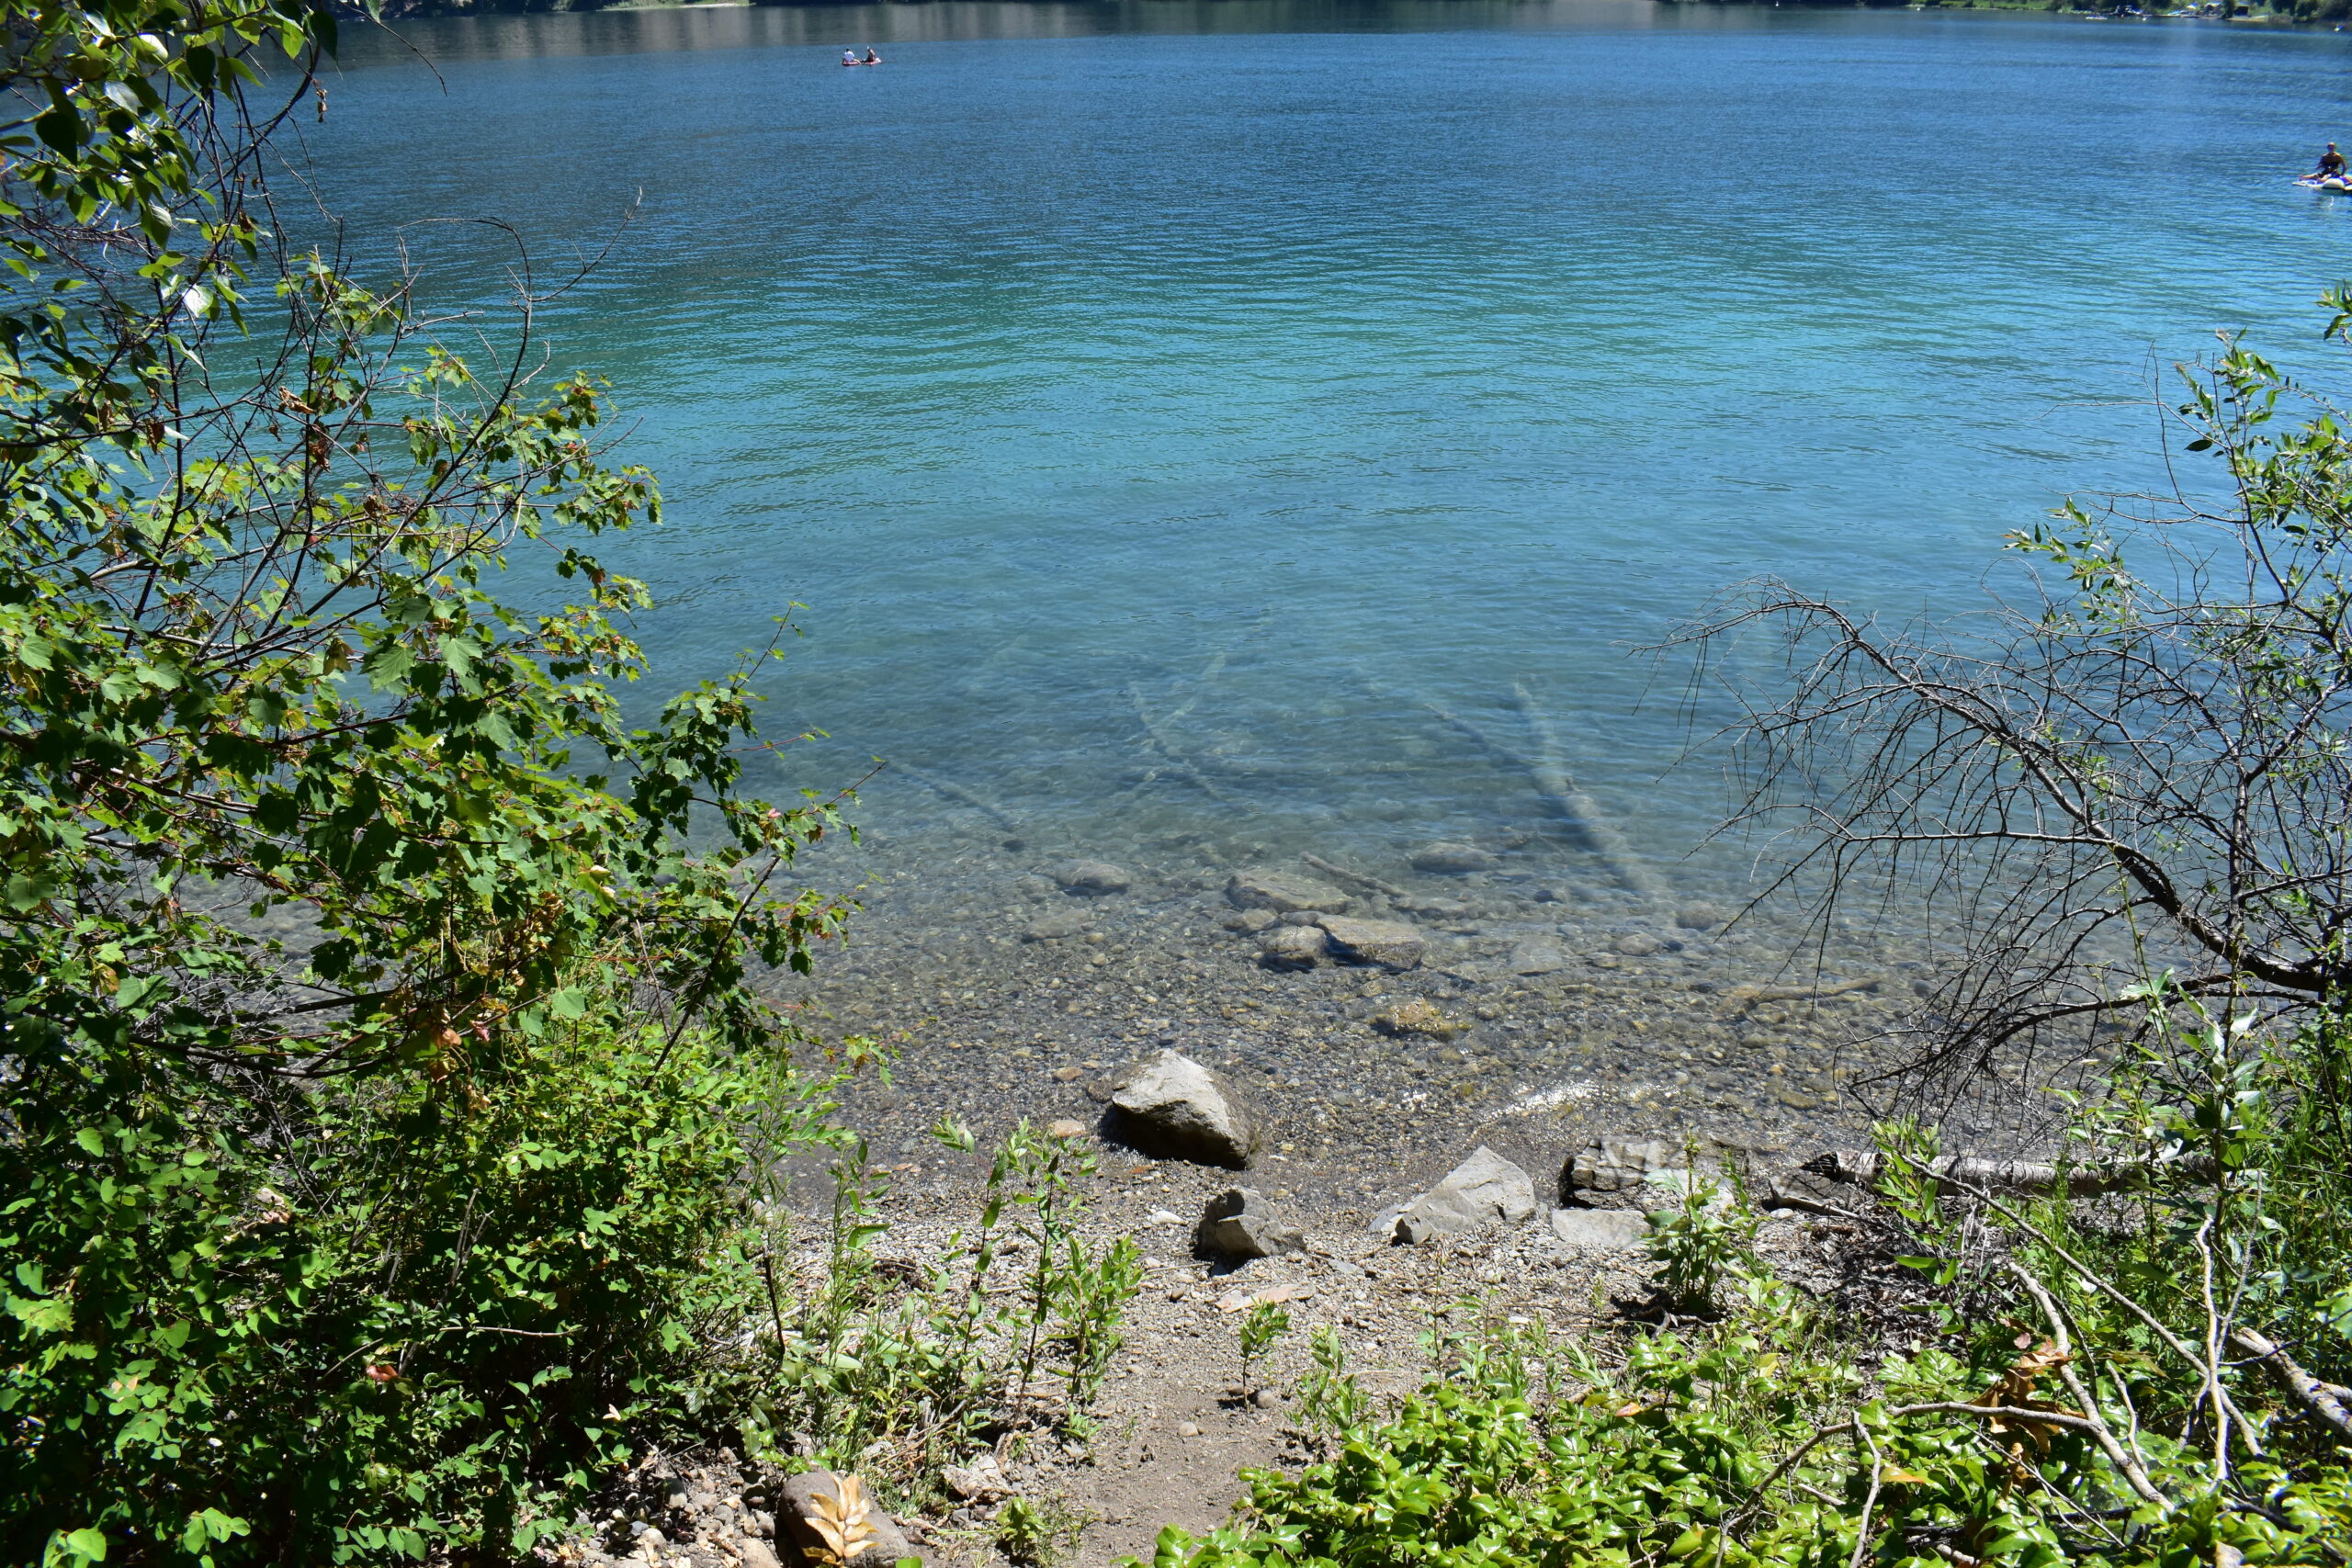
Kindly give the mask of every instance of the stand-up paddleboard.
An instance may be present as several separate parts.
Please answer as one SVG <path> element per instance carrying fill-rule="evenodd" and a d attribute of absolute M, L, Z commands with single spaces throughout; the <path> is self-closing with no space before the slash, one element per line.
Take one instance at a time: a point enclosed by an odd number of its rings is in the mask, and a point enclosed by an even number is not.
<path fill-rule="evenodd" d="M 2314 175 L 2299 178 L 2295 183 L 2303 188 L 2335 193 L 2352 193 L 2352 180 L 2342 176 L 2319 177 Z"/>

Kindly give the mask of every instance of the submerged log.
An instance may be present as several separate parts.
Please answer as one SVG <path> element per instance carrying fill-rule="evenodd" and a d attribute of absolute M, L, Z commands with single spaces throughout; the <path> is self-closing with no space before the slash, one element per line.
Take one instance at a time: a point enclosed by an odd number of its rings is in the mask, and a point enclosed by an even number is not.
<path fill-rule="evenodd" d="M 953 781 L 931 774 L 901 761 L 885 764 L 948 799 L 974 809 L 989 818 L 1010 834 L 1019 838 L 1023 832 L 1020 824 L 1000 807 L 968 788 Z"/>
<path fill-rule="evenodd" d="M 1768 1002 L 1810 1001 L 1878 990 L 1885 984 L 1884 976 L 1865 976 L 1860 978 L 1811 987 L 1742 985 L 1734 987 L 1724 994 L 1725 1000 L 1738 1009 Z"/>
<path fill-rule="evenodd" d="M 1597 802 L 1577 784 L 1568 771 L 1550 721 L 1523 682 L 1513 682 L 1514 699 L 1537 749 L 1529 764 L 1538 793 L 1553 804 L 1555 810 L 1578 829 L 1586 840 L 1627 889 L 1648 898 L 1659 898 L 1665 892 Z"/>
<path fill-rule="evenodd" d="M 1499 742 L 1468 720 L 1437 705 L 1424 705 L 1432 716 L 1501 761 L 1527 772 L 1537 794 L 1561 820 L 1579 847 L 1596 856 L 1621 886 L 1641 897 L 1654 900 L 1663 896 L 1663 887 L 1639 862 L 1595 801 L 1577 785 L 1558 759 L 1556 742 L 1549 725 L 1536 709 L 1523 684 L 1514 683 L 1515 695 L 1538 749 L 1534 758 L 1525 756 Z"/>
<path fill-rule="evenodd" d="M 1333 877 L 1365 887 L 1392 898 L 1400 898 L 1408 896 L 1405 890 L 1374 876 L 1350 871 L 1311 853 L 1302 853 L 1301 858 L 1304 863 Z"/>
<path fill-rule="evenodd" d="M 1126 690 L 1138 718 L 1170 769 L 1222 805 L 1227 797 L 1196 764 L 1170 738 L 1161 723 L 1154 719 L 1148 711 L 1137 682 L 1128 682 Z"/>
<path fill-rule="evenodd" d="M 1222 672 L 1228 660 L 1228 651 L 1221 647 L 1211 658 L 1195 683 L 1195 690 L 1183 703 L 1164 716 L 1162 723 L 1172 723 L 1189 715 Z"/>

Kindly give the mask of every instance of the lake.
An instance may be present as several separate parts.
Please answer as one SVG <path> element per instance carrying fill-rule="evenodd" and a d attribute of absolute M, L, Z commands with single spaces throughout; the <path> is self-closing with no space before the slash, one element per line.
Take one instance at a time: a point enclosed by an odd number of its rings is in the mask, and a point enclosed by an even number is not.
<path fill-rule="evenodd" d="M 1059 845 L 1112 856 L 1199 843 L 1259 856 L 1311 848 L 1379 867 L 1431 836 L 1513 843 L 1546 822 L 1514 754 L 1534 749 L 1513 691 L 1525 685 L 1579 783 L 1670 882 L 1713 886 L 1736 864 L 1683 858 L 1724 807 L 1724 784 L 1642 648 L 1738 580 L 1770 571 L 1895 617 L 1967 610 L 2020 578 L 1996 545 L 2071 491 L 2154 483 L 2162 367 L 2239 327 L 2290 357 L 2310 353 L 2316 292 L 2344 271 L 2352 206 L 2288 183 L 2352 118 L 2352 35 L 2056 17 L 1462 0 L 1458 3 L 955 4 L 633 12 L 425 22 L 354 38 L 305 153 L 363 254 L 398 230 L 442 298 L 484 299 L 511 242 L 472 218 L 513 224 L 545 280 L 584 253 L 604 261 L 541 315 L 556 359 L 611 378 L 631 426 L 624 452 L 662 474 L 670 524 L 617 552 L 662 598 L 642 628 L 666 689 L 722 669 L 799 604 L 770 729 L 820 728 L 775 782 L 826 787 L 890 759 L 860 815 L 886 833 Z M 837 51 L 873 44 L 887 65 L 843 71 Z"/>

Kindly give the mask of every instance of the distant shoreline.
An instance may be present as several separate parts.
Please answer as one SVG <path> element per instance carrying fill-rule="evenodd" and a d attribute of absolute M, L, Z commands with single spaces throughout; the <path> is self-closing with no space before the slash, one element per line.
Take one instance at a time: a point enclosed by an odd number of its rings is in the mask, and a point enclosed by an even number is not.
<path fill-rule="evenodd" d="M 2352 0 L 2299 0 L 2283 10 L 2236 6 L 2234 14 L 2224 14 L 2218 5 L 2196 10 L 2141 8 L 2139 15 L 2114 0 L 1653 0 L 1659 6 L 1695 8 L 1754 8 L 1765 6 L 1818 11 L 1848 10 L 1929 12 L 1990 11 L 2109 17 L 2136 21 L 2200 21 L 2259 27 L 2325 27 L 2352 18 Z M 911 6 L 944 2 L 941 0 L 615 0 L 609 4 L 546 4 L 522 0 L 396 0 L 382 12 L 385 20 L 724 9 L 840 9 L 883 5 Z M 1250 0 L 1143 0 L 1150 4 L 1241 5 Z M 1128 4 L 1136 0 L 1058 0 L 1078 5 Z M 366 14 L 357 6 L 341 5 L 337 9 L 355 17 Z"/>

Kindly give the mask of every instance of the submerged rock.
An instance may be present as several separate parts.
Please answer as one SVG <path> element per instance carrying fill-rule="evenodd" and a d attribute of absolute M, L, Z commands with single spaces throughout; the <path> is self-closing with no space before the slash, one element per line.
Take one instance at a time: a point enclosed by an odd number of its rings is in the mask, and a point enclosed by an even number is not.
<path fill-rule="evenodd" d="M 1286 873 L 1254 871 L 1236 874 L 1228 882 L 1225 892 L 1229 902 L 1242 909 L 1262 908 L 1280 913 L 1301 910 L 1338 913 L 1350 907 L 1349 896 L 1327 885 Z"/>
<path fill-rule="evenodd" d="M 1256 1189 L 1235 1187 L 1210 1198 L 1195 1234 L 1195 1245 L 1202 1253 L 1228 1259 L 1246 1260 L 1305 1250 L 1305 1234 Z"/>
<path fill-rule="evenodd" d="M 1236 910 L 1221 922 L 1226 930 L 1254 935 L 1277 922 L 1278 917 L 1272 910 L 1262 908 Z"/>
<path fill-rule="evenodd" d="M 1132 879 L 1125 870 L 1111 863 L 1094 860 L 1075 860 L 1052 867 L 1048 874 L 1063 891 L 1080 896 L 1100 896 L 1125 892 L 1132 886 Z"/>
<path fill-rule="evenodd" d="M 1488 852 L 1465 844 L 1451 841 L 1440 841 L 1428 844 L 1411 853 L 1409 863 L 1416 870 L 1432 874 L 1462 874 L 1492 870 L 1500 863 L 1498 857 Z"/>
<path fill-rule="evenodd" d="M 1332 949 L 1343 961 L 1405 971 L 1420 965 L 1427 942 L 1414 927 L 1398 922 L 1326 916 L 1318 922 Z"/>
<path fill-rule="evenodd" d="M 1536 1207 L 1532 1180 L 1524 1170 L 1483 1145 L 1434 1188 L 1397 1210 L 1385 1213 L 1374 1227 L 1394 1240 L 1418 1244 L 1435 1236 L 1463 1235 L 1494 1223 L 1517 1224 L 1533 1216 Z"/>
<path fill-rule="evenodd" d="M 1632 932 L 1618 937 L 1611 944 L 1611 950 L 1616 953 L 1626 956 L 1640 957 L 1655 955 L 1667 948 L 1668 944 L 1657 936 L 1647 932 Z"/>
<path fill-rule="evenodd" d="M 1471 1031 L 1471 1022 L 1450 1016 L 1426 998 L 1415 998 L 1400 1000 L 1372 1016 L 1368 1021 L 1374 1030 L 1392 1036 L 1418 1036 L 1449 1042 Z"/>
<path fill-rule="evenodd" d="M 1030 943 L 1062 940 L 1081 935 L 1091 922 L 1091 917 L 1081 912 L 1070 910 L 1047 915 L 1031 922 L 1022 931 L 1022 940 Z"/>
<path fill-rule="evenodd" d="M 1513 948 L 1504 966 L 1511 975 L 1538 976 L 1555 973 L 1569 967 L 1577 961 L 1557 939 L 1548 936 L 1536 936 L 1520 942 Z"/>
<path fill-rule="evenodd" d="M 1285 924 L 1272 925 L 1260 938 L 1261 962 L 1268 967 L 1281 969 L 1310 969 L 1329 955 L 1329 944 L 1324 931 L 1319 927 Z"/>
<path fill-rule="evenodd" d="M 1246 1166 L 1263 1140 L 1262 1124 L 1240 1092 L 1224 1077 L 1172 1050 L 1163 1050 L 1157 1057 L 1125 1067 L 1114 1081 L 1105 1132 L 1146 1155 L 1237 1168 Z"/>
<path fill-rule="evenodd" d="M 1696 903 L 1683 907 L 1677 914 L 1675 922 L 1679 928 L 1697 931 L 1708 931 L 1727 923 L 1728 916 L 1715 905 L 1705 903 Z"/>

